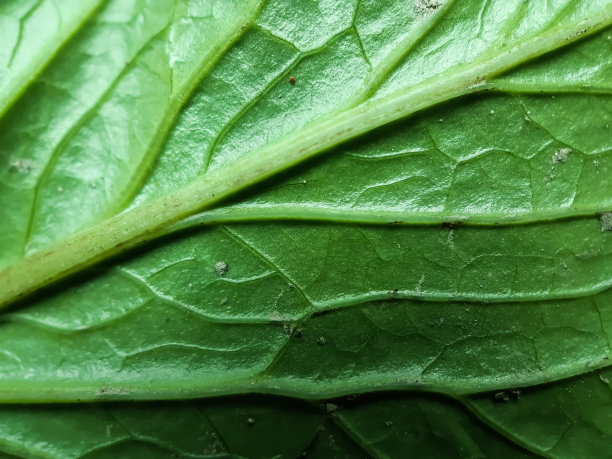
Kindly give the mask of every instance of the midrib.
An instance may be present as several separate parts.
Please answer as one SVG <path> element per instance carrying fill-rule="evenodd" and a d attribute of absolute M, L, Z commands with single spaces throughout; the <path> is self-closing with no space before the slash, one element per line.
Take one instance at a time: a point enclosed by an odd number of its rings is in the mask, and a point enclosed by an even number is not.
<path fill-rule="evenodd" d="M 545 34 L 521 42 L 497 55 L 489 56 L 478 62 L 452 69 L 440 75 L 386 97 L 362 104 L 324 120 L 319 120 L 281 141 L 256 150 L 237 163 L 214 170 L 167 196 L 117 215 L 73 236 L 49 249 L 39 252 L 0 272 L 0 306 L 4 306 L 52 282 L 162 234 L 165 227 L 197 212 L 246 187 L 266 179 L 313 156 L 376 128 L 453 98 L 483 90 L 483 86 L 473 84 L 477 81 L 488 80 L 522 63 L 565 45 L 603 28 L 612 22 L 612 5 L 608 5 L 597 17 L 585 19 L 569 28 L 549 30 Z"/>

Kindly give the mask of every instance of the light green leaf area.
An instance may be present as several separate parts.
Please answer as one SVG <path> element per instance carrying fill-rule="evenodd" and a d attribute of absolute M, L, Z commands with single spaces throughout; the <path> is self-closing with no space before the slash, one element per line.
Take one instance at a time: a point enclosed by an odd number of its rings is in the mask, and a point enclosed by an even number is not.
<path fill-rule="evenodd" d="M 0 3 L 0 41 L 2 45 L 0 52 L 0 115 L 4 114 L 53 57 L 67 40 L 82 26 L 101 3 L 101 0 L 70 0 L 59 2 L 51 0 L 28 0 L 18 1 L 11 0 Z"/>
<path fill-rule="evenodd" d="M 145 1 L 67 2 L 10 0 L 0 6 L 0 77 L 0 307 L 0 374 L 0 452 L 25 457 L 296 457 L 302 454 L 317 457 L 606 457 L 611 442 L 609 366 L 612 322 L 612 0 L 536 2 L 492 0 Z"/>

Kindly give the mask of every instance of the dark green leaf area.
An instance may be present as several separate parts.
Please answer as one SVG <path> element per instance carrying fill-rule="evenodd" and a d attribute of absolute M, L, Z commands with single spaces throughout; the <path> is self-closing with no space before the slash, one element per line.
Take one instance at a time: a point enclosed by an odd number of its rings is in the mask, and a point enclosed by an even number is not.
<path fill-rule="evenodd" d="M 234 457 L 257 458 L 281 457 L 332 458 L 407 457 L 483 458 L 488 457 L 513 458 L 531 457 L 526 451 L 504 438 L 481 422 L 461 405 L 445 397 L 434 397 L 408 393 L 383 393 L 376 395 L 366 394 L 319 402 L 264 396 L 223 397 L 207 400 L 121 404 L 75 405 L 6 405 L 0 408 L 0 454 L 13 454 L 19 457 L 106 458 L 120 457 L 183 458 L 225 458 Z"/>
<path fill-rule="evenodd" d="M 500 432 L 505 432 L 508 437 L 515 441 L 550 457 L 564 458 L 591 457 L 596 458 L 610 457 L 612 442 L 612 392 L 611 388 L 612 372 L 609 368 L 582 375 L 567 380 L 545 385 L 520 389 L 514 399 L 509 401 L 502 391 L 475 397 L 468 401 L 468 406 L 477 413 L 479 417 Z"/>

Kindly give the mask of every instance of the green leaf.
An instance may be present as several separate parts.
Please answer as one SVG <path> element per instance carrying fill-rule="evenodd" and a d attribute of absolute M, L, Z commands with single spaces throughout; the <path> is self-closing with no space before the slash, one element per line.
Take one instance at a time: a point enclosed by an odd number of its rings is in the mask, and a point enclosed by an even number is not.
<path fill-rule="evenodd" d="M 0 403 L 88 402 L 81 405 L 5 405 L 0 426 L 0 451 L 25 456 L 254 456 L 393 457 L 400 452 L 463 457 L 516 457 L 521 454 L 594 457 L 605 455 L 610 423 L 598 407 L 610 403 L 595 376 L 608 374 L 612 327 L 612 130 L 612 1 L 606 0 L 548 2 L 404 0 L 133 1 L 83 2 L 56 6 L 58 17 L 45 13 L 54 3 L 14 1 L 0 6 L 1 36 L 13 46 L 0 59 L 0 305 L 8 307 L 0 317 Z M 559 412 L 545 410 L 546 404 L 583 379 L 593 389 L 574 390 Z M 356 401 L 343 398 L 338 412 L 310 400 L 384 391 Z M 293 397 L 293 402 L 264 396 L 217 397 L 257 392 Z M 273 436 L 278 416 L 286 420 L 281 441 Z M 601 403 L 579 405 L 596 390 Z M 83 426 L 76 442 L 70 437 L 76 426 Z M 521 399 L 505 401 L 520 387 Z"/>
<path fill-rule="evenodd" d="M 554 457 L 596 457 L 608 454 L 612 436 L 611 406 L 612 402 L 610 380 L 612 374 L 609 367 L 603 370 L 587 374 L 551 385 L 523 389 L 518 397 L 514 396 L 509 402 L 496 403 L 495 393 L 488 396 L 477 396 L 468 401 L 468 406 L 484 421 L 497 430 L 511 436 L 515 442 L 540 453 Z"/>
<path fill-rule="evenodd" d="M 50 0 L 29 0 L 19 1 L 9 0 L 0 4 L 0 40 L 3 45 L 0 51 L 0 115 L 4 114 L 34 80 L 58 51 L 66 40 L 70 39 L 96 9 L 101 4 L 101 0 L 86 0 L 82 1 L 72 0 L 57 2 Z"/>
<path fill-rule="evenodd" d="M 222 398 L 200 401 L 129 404 L 81 405 L 58 405 L 52 412 L 40 406 L 29 407 L 11 406 L 0 408 L 0 450 L 31 457 L 80 457 L 95 458 L 123 456 L 218 458 L 223 457 L 297 457 L 344 458 L 395 457 L 409 454 L 415 457 L 506 457 L 511 458 L 532 457 L 527 451 L 514 445 L 479 421 L 457 403 L 446 398 L 390 394 L 382 398 L 378 396 L 349 397 L 321 403 L 260 396 Z M 23 432 L 32 430 L 32 434 L 24 437 Z"/>

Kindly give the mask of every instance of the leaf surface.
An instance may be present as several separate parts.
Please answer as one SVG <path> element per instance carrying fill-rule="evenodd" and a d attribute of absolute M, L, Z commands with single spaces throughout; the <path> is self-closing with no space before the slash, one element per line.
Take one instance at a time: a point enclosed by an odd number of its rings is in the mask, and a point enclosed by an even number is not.
<path fill-rule="evenodd" d="M 89 402 L 78 406 L 7 405 L 0 435 L 7 454 L 61 457 L 176 454 L 191 457 L 242 455 L 252 437 L 274 421 L 245 425 L 250 409 L 264 417 L 286 416 L 287 442 L 276 449 L 266 439 L 255 456 L 302 454 L 386 457 L 416 448 L 424 455 L 515 457 L 519 454 L 601 457 L 610 426 L 595 404 L 578 409 L 581 399 L 597 393 L 605 405 L 610 395 L 597 385 L 607 378 L 612 334 L 612 183 L 612 39 L 612 2 L 605 0 L 547 2 L 545 6 L 523 1 L 348 1 L 202 1 L 80 2 L 62 22 L 41 14 L 48 2 L 5 3 L 0 14 L 19 29 L 1 28 L 14 45 L 4 63 L 0 100 L 0 172 L 0 305 L 11 307 L 0 315 L 0 401 L 7 403 Z M 331 414 L 315 402 L 283 404 L 273 397 L 219 397 L 259 392 L 311 400 L 382 391 Z M 52 438 L 18 426 L 46 424 L 48 416 L 88 426 L 77 443 L 64 440 L 72 428 L 59 423 Z M 512 403 L 493 403 L 491 398 L 520 387 L 523 395 Z M 542 408 L 550 399 L 562 400 L 566 421 Z M 589 388 L 566 399 L 558 395 L 584 379 Z M 133 400 L 178 400 L 129 406 L 119 402 Z M 372 419 L 396 415 L 389 425 L 374 425 Z M 411 424 L 412 434 L 390 427 Z M 185 424 L 167 425 L 170 417 L 184 419 Z"/>

